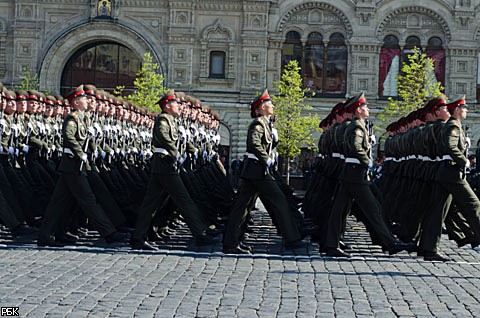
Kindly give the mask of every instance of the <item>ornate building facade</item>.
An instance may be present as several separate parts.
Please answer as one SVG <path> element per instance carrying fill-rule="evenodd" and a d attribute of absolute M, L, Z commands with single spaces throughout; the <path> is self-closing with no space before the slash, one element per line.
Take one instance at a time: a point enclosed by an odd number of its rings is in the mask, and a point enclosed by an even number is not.
<path fill-rule="evenodd" d="M 435 78 L 444 85 L 446 94 L 452 98 L 465 94 L 470 104 L 480 101 L 480 0 L 323 0 L 169 0 L 0 0 L 0 81 L 8 85 L 18 84 L 27 69 L 38 73 L 42 89 L 63 93 L 79 83 L 89 82 L 110 90 L 121 84 L 130 89 L 144 53 L 150 51 L 166 79 L 166 87 L 184 91 L 201 99 L 219 111 L 224 129 L 223 143 L 234 156 L 243 152 L 246 127 L 249 120 L 248 102 L 264 87 L 272 88 L 280 76 L 283 65 L 293 58 L 301 62 L 304 84 L 317 94 L 309 102 L 322 117 L 340 99 L 365 91 L 375 114 L 384 104 L 388 96 L 397 96 L 396 78 L 401 64 L 414 47 L 420 48 L 435 60 Z M 477 122 L 477 114 L 470 114 L 470 119 Z M 474 137 L 478 137 L 478 128 L 473 127 Z"/>

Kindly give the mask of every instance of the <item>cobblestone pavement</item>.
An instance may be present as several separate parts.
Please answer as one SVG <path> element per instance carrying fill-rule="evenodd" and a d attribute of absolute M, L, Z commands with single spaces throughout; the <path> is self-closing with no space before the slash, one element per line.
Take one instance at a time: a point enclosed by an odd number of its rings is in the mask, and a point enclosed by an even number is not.
<path fill-rule="evenodd" d="M 305 250 L 290 253 L 283 251 L 281 241 L 262 206 L 255 214 L 255 225 L 248 239 L 256 254 L 245 256 L 222 255 L 220 243 L 212 247 L 198 248 L 193 246 L 191 237 L 185 227 L 180 227 L 170 241 L 160 246 L 159 252 L 133 252 L 126 246 L 108 247 L 93 232 L 82 238 L 79 246 L 60 248 L 38 248 L 29 241 L 22 243 L 12 241 L 5 231 L 0 231 L 0 306 L 18 306 L 20 317 L 133 317 L 294 317 L 480 317 L 480 249 L 458 248 L 444 236 L 441 249 L 455 261 L 446 263 L 426 262 L 412 254 L 403 253 L 391 257 L 381 252 L 380 248 L 369 244 L 370 240 L 362 225 L 350 219 L 345 240 L 354 248 L 352 260 L 341 260 L 319 256 L 316 244 L 310 243 Z"/>

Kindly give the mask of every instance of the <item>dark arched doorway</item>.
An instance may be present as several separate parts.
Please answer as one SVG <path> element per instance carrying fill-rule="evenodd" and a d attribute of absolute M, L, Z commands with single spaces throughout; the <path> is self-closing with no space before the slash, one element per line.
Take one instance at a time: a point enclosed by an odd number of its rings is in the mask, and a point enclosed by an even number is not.
<path fill-rule="evenodd" d="M 125 46 L 114 42 L 94 42 L 83 47 L 73 54 L 67 62 L 62 73 L 61 86 L 61 92 L 64 96 L 73 88 L 81 84 L 88 83 L 96 85 L 98 87 L 111 92 L 118 86 L 125 86 L 124 93 L 129 94 L 134 88 L 133 84 L 137 72 L 141 66 L 142 59 L 134 52 Z"/>

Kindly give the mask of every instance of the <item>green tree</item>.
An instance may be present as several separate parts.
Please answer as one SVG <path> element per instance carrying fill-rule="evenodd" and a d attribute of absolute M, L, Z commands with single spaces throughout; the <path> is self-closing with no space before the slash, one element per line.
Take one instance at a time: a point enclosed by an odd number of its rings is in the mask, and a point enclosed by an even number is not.
<path fill-rule="evenodd" d="M 156 104 L 162 95 L 167 91 L 163 85 L 164 76 L 160 74 L 160 69 L 158 64 L 153 62 L 153 58 L 149 52 L 146 52 L 143 56 L 141 69 L 136 73 L 136 77 L 134 84 L 135 89 L 132 94 L 124 97 L 126 99 L 140 106 L 145 107 L 150 111 L 156 112 L 160 111 L 159 105 Z M 122 86 L 118 86 L 113 93 L 120 96 L 125 88 Z"/>
<path fill-rule="evenodd" d="M 287 185 L 290 181 L 290 160 L 301 154 L 301 147 L 310 147 L 315 145 L 313 137 L 313 133 L 318 130 L 318 124 L 319 120 L 317 116 L 307 112 L 313 109 L 310 105 L 305 104 L 306 94 L 309 90 L 303 88 L 300 72 L 301 69 L 296 60 L 292 60 L 286 66 L 282 74 L 279 82 L 275 82 L 274 85 L 278 94 L 273 96 L 273 101 L 275 105 L 275 110 L 276 116 L 275 127 L 277 128 L 280 142 L 277 147 L 279 155 L 286 159 L 287 171 Z"/>
<path fill-rule="evenodd" d="M 36 73 L 32 73 L 28 68 L 27 70 L 21 77 L 22 81 L 19 85 L 15 85 L 14 88 L 17 90 L 38 90 L 40 85 L 39 83 L 38 74 Z"/>
<path fill-rule="evenodd" d="M 414 48 L 413 53 L 408 55 L 408 62 L 402 62 L 401 75 L 398 76 L 398 99 L 389 98 L 389 103 L 378 116 L 380 122 L 376 127 L 383 130 L 391 122 L 407 114 L 416 109 L 423 107 L 428 98 L 440 95 L 443 90 L 441 83 L 436 80 L 434 72 L 434 61 L 418 48 Z"/>

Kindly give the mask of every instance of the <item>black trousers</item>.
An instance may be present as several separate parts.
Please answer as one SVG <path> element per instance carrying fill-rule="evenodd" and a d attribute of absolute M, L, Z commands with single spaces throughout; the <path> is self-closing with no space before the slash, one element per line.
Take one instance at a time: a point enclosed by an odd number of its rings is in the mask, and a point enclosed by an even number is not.
<path fill-rule="evenodd" d="M 275 223 L 287 242 L 292 242 L 300 239 L 301 235 L 295 223 L 289 210 L 289 204 L 284 194 L 275 180 L 268 179 L 258 180 L 253 180 L 241 179 L 240 186 L 235 203 L 229 216 L 224 238 L 224 246 L 230 247 L 234 247 L 238 245 L 242 234 L 242 230 L 248 211 L 247 206 L 251 198 L 257 194 L 264 204 L 266 208 L 270 210 L 269 213 L 276 221 Z"/>
<path fill-rule="evenodd" d="M 180 213 L 184 218 L 186 223 L 194 236 L 199 236 L 207 229 L 209 225 L 205 220 L 200 209 L 197 206 L 189 194 L 180 176 L 177 174 L 162 175 L 158 174 L 152 174 L 143 202 L 138 215 L 135 232 L 132 238 L 135 240 L 144 240 L 152 221 L 153 216 L 169 194 Z"/>
<path fill-rule="evenodd" d="M 72 203 L 80 207 L 81 210 L 89 219 L 102 236 L 105 237 L 116 231 L 115 228 L 99 204 L 97 204 L 95 195 L 91 188 L 85 175 L 75 173 L 75 174 L 64 173 L 59 177 L 50 201 L 47 207 L 39 234 L 39 239 L 45 239 L 54 233 L 63 230 L 58 228 L 62 220 L 65 220 L 71 211 Z"/>
<path fill-rule="evenodd" d="M 381 210 L 381 205 L 375 197 L 370 187 L 367 183 L 352 183 L 345 181 L 340 181 L 340 186 L 336 195 L 328 223 L 326 246 L 328 248 L 337 248 L 343 231 L 344 225 L 349 214 L 354 200 L 363 212 L 363 216 L 368 220 L 370 230 L 373 231 L 374 238 L 378 239 L 380 244 L 385 247 L 389 247 L 394 243 L 395 239 L 389 230 L 384 220 Z"/>

